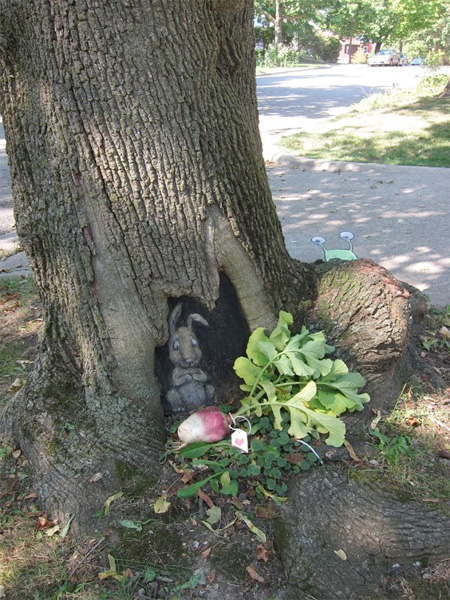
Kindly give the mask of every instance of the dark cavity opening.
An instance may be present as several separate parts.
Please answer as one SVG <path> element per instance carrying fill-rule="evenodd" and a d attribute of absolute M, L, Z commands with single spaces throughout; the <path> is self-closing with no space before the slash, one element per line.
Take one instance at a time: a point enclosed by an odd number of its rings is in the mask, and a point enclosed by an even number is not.
<path fill-rule="evenodd" d="M 155 358 L 156 374 L 161 384 L 163 404 L 166 415 L 184 415 L 205 405 L 236 403 L 243 394 L 239 387 L 241 382 L 234 373 L 233 365 L 236 358 L 244 354 L 250 332 L 242 311 L 235 289 L 225 273 L 220 273 L 219 297 L 212 313 L 199 300 L 189 297 L 169 298 L 169 316 L 170 336 L 167 344 L 157 349 Z"/>

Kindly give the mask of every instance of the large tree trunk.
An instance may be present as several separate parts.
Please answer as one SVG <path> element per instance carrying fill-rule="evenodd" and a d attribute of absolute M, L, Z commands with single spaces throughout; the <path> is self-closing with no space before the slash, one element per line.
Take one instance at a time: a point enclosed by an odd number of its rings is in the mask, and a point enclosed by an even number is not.
<path fill-rule="evenodd" d="M 59 2 L 48 0 L 10 2 L 0 1 L 1 107 L 7 138 L 18 234 L 29 257 L 45 312 L 45 331 L 38 359 L 27 387 L 15 400 L 7 416 L 8 425 L 29 457 L 41 499 L 56 514 L 93 513 L 111 492 L 120 488 L 121 463 L 155 475 L 165 434 L 159 382 L 155 374 L 155 350 L 167 342 L 170 298 L 193 298 L 210 311 L 218 298 L 221 272 L 231 282 L 248 326 L 272 325 L 279 307 L 294 311 L 299 288 L 307 296 L 311 291 L 310 270 L 290 261 L 267 183 L 258 129 L 253 60 L 252 1 L 188 1 L 172 5 L 166 1 Z M 99 484 L 88 483 L 96 472 L 104 474 Z"/>
<path fill-rule="evenodd" d="M 275 43 L 278 47 L 283 44 L 283 34 L 282 30 L 283 16 L 283 5 L 281 0 L 276 0 L 276 4 L 275 27 Z"/>
<path fill-rule="evenodd" d="M 241 342 L 255 326 L 273 326 L 279 308 L 292 312 L 298 325 L 309 309 L 322 325 L 354 337 L 358 335 L 356 322 L 363 324 L 368 349 L 375 344 L 376 351 L 366 358 L 366 375 L 376 374 L 402 356 L 407 342 L 407 297 L 402 288 L 373 265 L 342 267 L 331 265 L 322 271 L 292 260 L 288 255 L 268 185 L 259 139 L 254 73 L 252 0 L 188 0 L 181 2 L 130 0 L 59 2 L 55 0 L 0 0 L 0 100 L 7 138 L 18 232 L 32 266 L 45 313 L 45 329 L 39 355 L 26 387 L 14 399 L 3 416 L 9 435 L 19 442 L 31 465 L 35 487 L 43 504 L 57 517 L 78 516 L 77 525 L 84 526 L 110 495 L 141 476 L 148 484 L 160 474 L 159 455 L 165 439 L 163 396 L 171 408 L 193 408 L 196 401 L 214 402 L 211 384 L 199 362 L 184 365 L 182 375 L 173 368 L 171 384 L 163 372 L 176 363 L 172 348 L 163 352 L 170 334 L 197 329 L 196 350 L 210 340 L 213 361 L 234 359 L 238 351 L 231 349 L 235 331 L 241 331 Z M 371 343 L 373 304 L 380 297 L 381 334 Z M 227 400 L 227 372 L 217 366 L 211 370 L 220 375 L 218 400 Z M 360 321 L 348 309 L 356 301 L 350 290 L 359 290 Z M 350 289 L 338 278 L 349 271 L 356 273 L 357 281 Z M 189 374 L 190 381 L 181 393 L 181 379 Z"/>

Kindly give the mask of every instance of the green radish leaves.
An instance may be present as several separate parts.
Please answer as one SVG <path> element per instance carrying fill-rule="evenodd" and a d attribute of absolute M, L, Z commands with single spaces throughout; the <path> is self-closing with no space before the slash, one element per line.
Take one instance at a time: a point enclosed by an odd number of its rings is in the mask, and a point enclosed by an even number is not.
<path fill-rule="evenodd" d="M 274 420 L 274 427 L 280 431 L 284 412 L 289 416 L 289 427 L 288 432 L 293 438 L 301 439 L 309 435 L 328 434 L 326 444 L 338 447 L 343 444 L 345 437 L 345 424 L 337 417 L 346 411 L 360 411 L 369 400 L 368 394 L 361 394 L 357 391 L 366 384 L 361 374 L 350 372 L 342 359 L 333 360 L 327 357 L 335 348 L 326 343 L 324 332 L 311 333 L 303 326 L 299 334 L 292 335 L 289 326 L 293 324 L 293 316 L 281 310 L 277 326 L 268 337 L 263 328 L 257 328 L 249 338 L 245 357 L 239 357 L 234 364 L 235 373 L 245 382 L 240 388 L 249 394 L 241 401 L 242 406 L 238 413 L 244 415 L 253 414 L 258 417 L 272 413 Z"/>

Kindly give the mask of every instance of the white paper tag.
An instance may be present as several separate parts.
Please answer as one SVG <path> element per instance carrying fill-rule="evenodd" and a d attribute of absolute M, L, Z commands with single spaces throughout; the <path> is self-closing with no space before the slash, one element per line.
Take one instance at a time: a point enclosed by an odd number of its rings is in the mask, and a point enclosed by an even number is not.
<path fill-rule="evenodd" d="M 248 453 L 248 436 L 246 432 L 240 429 L 233 430 L 231 437 L 231 442 L 232 446 L 240 449 L 244 453 Z"/>

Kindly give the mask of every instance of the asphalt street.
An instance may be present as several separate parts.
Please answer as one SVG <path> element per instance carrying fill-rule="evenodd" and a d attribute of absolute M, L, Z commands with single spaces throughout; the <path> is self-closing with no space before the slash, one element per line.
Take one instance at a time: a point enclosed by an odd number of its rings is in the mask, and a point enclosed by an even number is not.
<path fill-rule="evenodd" d="M 414 285 L 428 295 L 432 304 L 443 306 L 450 303 L 450 240 L 448 235 L 450 182 L 448 169 L 352 163 L 341 163 L 295 158 L 277 145 L 280 136 L 317 127 L 330 118 L 347 111 L 349 106 L 372 92 L 414 85 L 423 72 L 412 67 L 377 68 L 355 65 L 335 65 L 319 69 L 301 69 L 257 78 L 260 128 L 270 185 L 284 231 L 287 247 L 291 255 L 307 263 L 324 257 L 322 249 L 311 242 L 311 237 L 322 236 L 327 249 L 346 248 L 348 243 L 338 237 L 341 231 L 354 232 L 354 251 L 358 257 L 372 259 L 388 269 L 399 279 Z M 0 261 L 0 277 L 27 273 L 26 259 L 23 253 L 14 253 L 17 247 L 12 206 L 12 200 L 3 129 L 0 122 L 0 253 L 13 255 Z"/>

